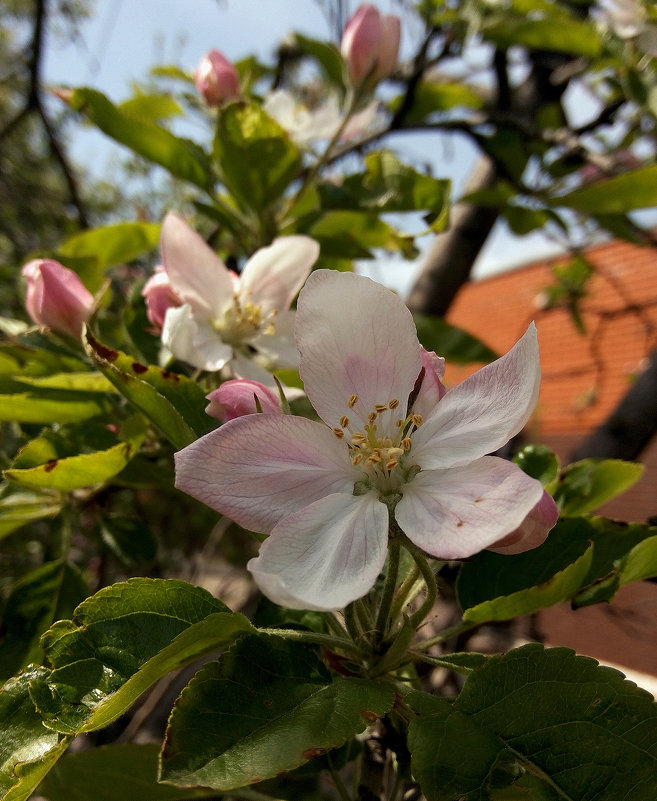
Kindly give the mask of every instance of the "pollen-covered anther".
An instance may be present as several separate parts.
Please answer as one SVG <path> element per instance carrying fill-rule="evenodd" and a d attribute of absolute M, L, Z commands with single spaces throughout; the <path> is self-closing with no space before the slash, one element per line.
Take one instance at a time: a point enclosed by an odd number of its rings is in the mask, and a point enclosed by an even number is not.
<path fill-rule="evenodd" d="M 397 459 L 392 458 L 387 461 L 385 466 L 387 471 L 391 471 L 396 467 L 398 463 Z"/>
<path fill-rule="evenodd" d="M 344 415 L 340 418 L 339 422 L 341 427 L 343 428 L 347 428 L 349 424 L 349 420 L 347 416 Z"/>
<path fill-rule="evenodd" d="M 332 430 L 335 435 L 338 439 L 342 439 L 344 437 L 344 433 L 343 430 L 335 426 Z"/>
<path fill-rule="evenodd" d="M 392 410 L 396 409 L 399 405 L 399 400 L 397 399 L 391 399 L 388 405 L 388 408 Z"/>
<path fill-rule="evenodd" d="M 377 415 L 375 412 L 371 412 L 368 416 L 368 420 L 370 424 L 374 423 L 376 419 Z M 367 425 L 365 428 L 366 428 L 367 431 Z"/>
<path fill-rule="evenodd" d="M 354 455 L 353 455 L 351 460 L 353 465 L 355 466 L 359 464 L 363 459 L 363 453 L 359 452 Z"/>
<path fill-rule="evenodd" d="M 361 432 L 357 432 L 352 435 L 352 442 L 354 446 L 358 447 L 364 445 L 367 441 L 367 437 Z"/>
<path fill-rule="evenodd" d="M 410 450 L 411 446 L 411 441 L 409 437 L 405 437 L 407 438 L 402 439 L 400 444 L 404 451 L 406 451 Z"/>
<path fill-rule="evenodd" d="M 386 404 L 375 404 L 375 409 L 378 414 L 381 414 L 388 410 L 388 405 Z"/>
<path fill-rule="evenodd" d="M 348 403 L 349 408 L 353 408 L 358 401 L 358 394 L 354 394 L 350 396 Z"/>
<path fill-rule="evenodd" d="M 412 414 L 411 419 L 412 423 L 417 427 L 421 426 L 423 423 L 423 419 L 421 415 L 419 414 Z"/>

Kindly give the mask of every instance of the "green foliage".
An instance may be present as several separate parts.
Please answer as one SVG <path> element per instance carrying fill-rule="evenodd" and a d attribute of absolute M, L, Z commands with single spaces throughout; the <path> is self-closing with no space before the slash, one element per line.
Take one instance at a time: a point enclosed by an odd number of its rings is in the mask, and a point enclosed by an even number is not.
<path fill-rule="evenodd" d="M 532 477 L 540 481 L 544 487 L 551 487 L 559 475 L 559 461 L 553 452 L 546 446 L 538 444 L 530 444 L 521 449 L 516 455 L 513 460 L 523 471 Z"/>
<path fill-rule="evenodd" d="M 497 358 L 497 354 L 477 338 L 462 329 L 447 322 L 443 318 L 423 316 L 415 314 L 414 318 L 420 342 L 427 350 L 436 352 L 445 358 L 449 362 L 460 364 L 467 364 L 479 362 L 490 362 Z"/>
<path fill-rule="evenodd" d="M 195 787 L 202 786 L 223 790 L 241 787 L 292 769 L 344 743 L 391 709 L 394 701 L 393 688 L 373 681 L 350 678 L 333 678 L 308 646 L 271 637 L 254 636 L 243 638 L 217 661 L 206 665 L 183 692 L 171 717 L 163 748 L 162 779 L 183 786 Z"/>
<path fill-rule="evenodd" d="M 580 188 L 552 200 L 553 206 L 566 206 L 573 209 L 591 214 L 618 214 L 638 209 L 653 207 L 657 204 L 657 166 L 650 166 L 628 172 L 622 175 L 598 181 L 594 185 Z"/>
<path fill-rule="evenodd" d="M 583 459 L 567 466 L 564 470 L 553 494 L 563 516 L 576 516 L 593 511 L 606 502 L 627 490 L 637 482 L 643 474 L 644 468 L 641 464 L 619 460 Z"/>
<path fill-rule="evenodd" d="M 473 672 L 455 704 L 424 693 L 412 693 L 404 700 L 418 715 L 409 725 L 409 746 L 412 756 L 412 769 L 428 801 L 476 801 L 531 798 L 546 801 L 587 798 L 593 801 L 616 801 L 629 791 L 635 801 L 651 801 L 657 779 L 657 707 L 650 695 L 625 679 L 621 673 L 564 648 L 546 649 L 534 643 L 492 658 Z"/>

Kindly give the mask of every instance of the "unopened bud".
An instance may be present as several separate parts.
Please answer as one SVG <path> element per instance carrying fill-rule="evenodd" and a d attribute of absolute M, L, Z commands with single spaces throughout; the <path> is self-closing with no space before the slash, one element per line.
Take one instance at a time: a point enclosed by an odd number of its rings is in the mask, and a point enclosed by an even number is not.
<path fill-rule="evenodd" d="M 347 23 L 342 37 L 341 50 L 352 84 L 358 85 L 366 81 L 376 83 L 394 72 L 397 63 L 400 40 L 400 18 L 394 15 L 381 15 L 376 7 L 367 3 L 361 5 Z"/>
<path fill-rule="evenodd" d="M 27 313 L 34 322 L 60 333 L 76 337 L 80 336 L 83 324 L 89 319 L 93 311 L 94 301 L 93 295 L 87 290 L 76 273 L 56 261 L 47 259 L 36 259 L 24 265 L 21 272 L 28 282 L 25 303 Z"/>
<path fill-rule="evenodd" d="M 213 50 L 201 59 L 194 76 L 196 87 L 208 106 L 218 106 L 223 102 L 238 97 L 240 90 L 239 76 L 234 65 L 229 61 L 217 50 Z"/>

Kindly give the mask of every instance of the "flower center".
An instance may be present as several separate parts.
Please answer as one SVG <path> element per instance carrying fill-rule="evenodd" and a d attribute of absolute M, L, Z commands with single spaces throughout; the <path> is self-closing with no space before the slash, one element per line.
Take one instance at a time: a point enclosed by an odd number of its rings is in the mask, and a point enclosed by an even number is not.
<path fill-rule="evenodd" d="M 376 404 L 373 410 L 364 415 L 358 412 L 358 419 L 368 421 L 361 430 L 353 428 L 348 416 L 344 415 L 340 418 L 339 427 L 333 427 L 333 433 L 340 439 L 347 438 L 352 464 L 361 467 L 365 473 L 364 486 L 368 488 L 376 487 L 383 496 L 396 492 L 409 478 L 408 471 L 403 467 L 404 456 L 411 448 L 411 435 L 423 422 L 420 414 L 411 414 L 402 419 L 399 414 L 399 400 L 393 398 L 385 404 Z M 358 396 L 354 394 L 349 398 L 348 407 L 353 410 L 359 403 Z"/>
<path fill-rule="evenodd" d="M 273 335 L 275 331 L 275 319 L 278 310 L 274 309 L 265 314 L 260 304 L 255 304 L 249 300 L 244 301 L 236 291 L 233 299 L 233 303 L 224 314 L 223 318 L 215 319 L 212 324 L 214 329 L 218 332 L 224 342 L 236 347 L 255 338 L 260 335 Z"/>

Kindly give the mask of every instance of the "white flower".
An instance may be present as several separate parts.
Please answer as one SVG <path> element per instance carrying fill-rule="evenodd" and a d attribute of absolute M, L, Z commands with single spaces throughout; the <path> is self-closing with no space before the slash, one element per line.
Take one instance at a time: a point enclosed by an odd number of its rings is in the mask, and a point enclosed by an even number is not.
<path fill-rule="evenodd" d="M 237 376 L 263 382 L 267 380 L 266 369 L 297 366 L 298 356 L 293 339 L 294 312 L 289 310 L 292 301 L 303 284 L 319 254 L 319 245 L 306 236 L 279 237 L 269 246 L 258 250 L 247 262 L 240 276 L 231 272 L 198 234 L 176 213 L 168 213 L 163 223 L 161 241 L 163 263 L 172 289 L 183 305 L 167 309 L 162 332 L 162 341 L 175 357 L 200 369 L 216 372 L 229 363 Z"/>
<path fill-rule="evenodd" d="M 295 331 L 306 393 L 323 423 L 296 416 L 259 414 L 234 419 L 176 454 L 177 486 L 245 527 L 269 535 L 248 567 L 263 592 L 273 601 L 292 608 L 339 609 L 368 592 L 385 564 L 389 530 L 401 532 L 429 555 L 444 559 L 462 559 L 505 540 L 513 532 L 513 552 L 523 551 L 522 539 L 528 535 L 527 548 L 541 544 L 555 517 L 534 509 L 544 498 L 543 487 L 514 464 L 487 454 L 501 447 L 525 425 L 537 401 L 540 373 L 536 332 L 533 324 L 511 351 L 446 393 L 441 385 L 442 363 L 434 354 L 423 354 L 410 312 L 396 295 L 365 277 L 319 269 L 308 280 L 299 297 Z M 522 526 L 531 513 L 532 527 Z"/>

